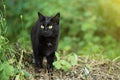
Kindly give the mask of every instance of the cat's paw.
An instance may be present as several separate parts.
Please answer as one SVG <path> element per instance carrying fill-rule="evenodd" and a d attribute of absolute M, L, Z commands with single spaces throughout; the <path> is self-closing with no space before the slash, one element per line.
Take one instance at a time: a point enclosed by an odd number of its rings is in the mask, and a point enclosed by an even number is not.
<path fill-rule="evenodd" d="M 48 68 L 48 73 L 52 73 L 54 70 L 54 68 L 50 68 L 49 70 Z"/>
<path fill-rule="evenodd" d="M 47 66 L 48 72 L 49 73 L 54 71 L 54 66 L 53 65 L 51 66 Z"/>
<path fill-rule="evenodd" d="M 35 73 L 39 73 L 43 70 L 41 68 L 35 68 Z"/>

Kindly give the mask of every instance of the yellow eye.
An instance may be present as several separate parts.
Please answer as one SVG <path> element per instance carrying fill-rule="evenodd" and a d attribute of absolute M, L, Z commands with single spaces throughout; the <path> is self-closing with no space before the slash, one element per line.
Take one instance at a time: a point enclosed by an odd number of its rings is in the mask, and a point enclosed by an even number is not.
<path fill-rule="evenodd" d="M 44 26 L 43 25 L 39 26 L 42 28 L 40 29 L 44 29 Z"/>
<path fill-rule="evenodd" d="M 51 29 L 54 27 L 52 26 L 47 27 L 50 29 Z"/>

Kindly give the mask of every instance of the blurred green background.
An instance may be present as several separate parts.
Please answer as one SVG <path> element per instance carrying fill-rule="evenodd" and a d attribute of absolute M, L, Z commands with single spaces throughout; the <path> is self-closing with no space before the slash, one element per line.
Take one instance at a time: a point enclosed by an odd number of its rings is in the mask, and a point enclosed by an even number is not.
<path fill-rule="evenodd" d="M 67 54 L 74 53 L 78 54 L 79 55 L 83 55 L 88 56 L 99 59 L 104 59 L 108 58 L 113 60 L 114 59 L 119 58 L 120 61 L 120 0 L 28 0 L 4 0 L 4 4 L 6 5 L 4 10 L 4 6 L 1 2 L 0 5 L 1 11 L 6 15 L 7 27 L 7 36 L 11 43 L 9 44 L 19 42 L 22 47 L 22 48 L 26 49 L 31 50 L 30 32 L 31 28 L 35 23 L 38 18 L 38 14 L 37 16 L 38 11 L 42 13 L 47 16 L 52 16 L 56 14 L 58 12 L 60 12 L 61 16 L 60 23 L 60 33 L 61 37 L 60 38 L 58 51 L 62 51 Z"/>

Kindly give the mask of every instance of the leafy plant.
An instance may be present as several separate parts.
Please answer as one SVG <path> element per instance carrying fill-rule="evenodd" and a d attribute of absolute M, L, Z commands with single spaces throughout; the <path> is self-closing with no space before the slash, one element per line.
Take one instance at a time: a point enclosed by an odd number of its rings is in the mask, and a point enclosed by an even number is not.
<path fill-rule="evenodd" d="M 53 65 L 54 65 L 56 69 L 61 69 L 65 71 L 68 71 L 71 67 L 76 65 L 77 63 L 77 56 L 78 55 L 74 54 L 65 55 L 61 57 L 60 55 L 61 54 L 56 52 L 56 54 L 55 54 L 57 59 L 58 60 L 54 62 Z"/>
<path fill-rule="evenodd" d="M 4 15 L 1 10 L 0 15 L 0 79 L 3 80 L 9 80 L 9 77 L 12 76 L 13 76 L 14 72 L 14 67 L 11 65 L 9 64 L 12 62 L 9 62 L 10 58 L 8 57 L 12 56 L 8 53 L 12 51 L 11 50 L 9 47 L 11 46 L 8 46 L 8 43 L 9 41 L 6 36 L 6 28 L 7 30 L 6 24 L 6 20 Z M 5 5 L 3 5 L 3 6 L 5 10 Z"/>
<path fill-rule="evenodd" d="M 12 77 L 14 73 L 14 69 L 13 66 L 10 65 L 8 61 L 5 62 L 0 65 L 0 79 L 3 80 L 9 80 L 9 78 L 11 75 Z"/>

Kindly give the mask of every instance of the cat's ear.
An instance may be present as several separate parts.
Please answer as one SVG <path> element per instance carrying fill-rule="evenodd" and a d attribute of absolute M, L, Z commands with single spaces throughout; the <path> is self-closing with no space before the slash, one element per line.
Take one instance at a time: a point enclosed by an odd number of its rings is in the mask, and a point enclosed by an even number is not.
<path fill-rule="evenodd" d="M 44 15 L 43 15 L 39 12 L 38 11 L 38 16 L 41 21 L 44 20 Z"/>
<path fill-rule="evenodd" d="M 61 13 L 57 13 L 52 19 L 52 21 L 58 24 L 59 24 L 60 14 Z"/>

